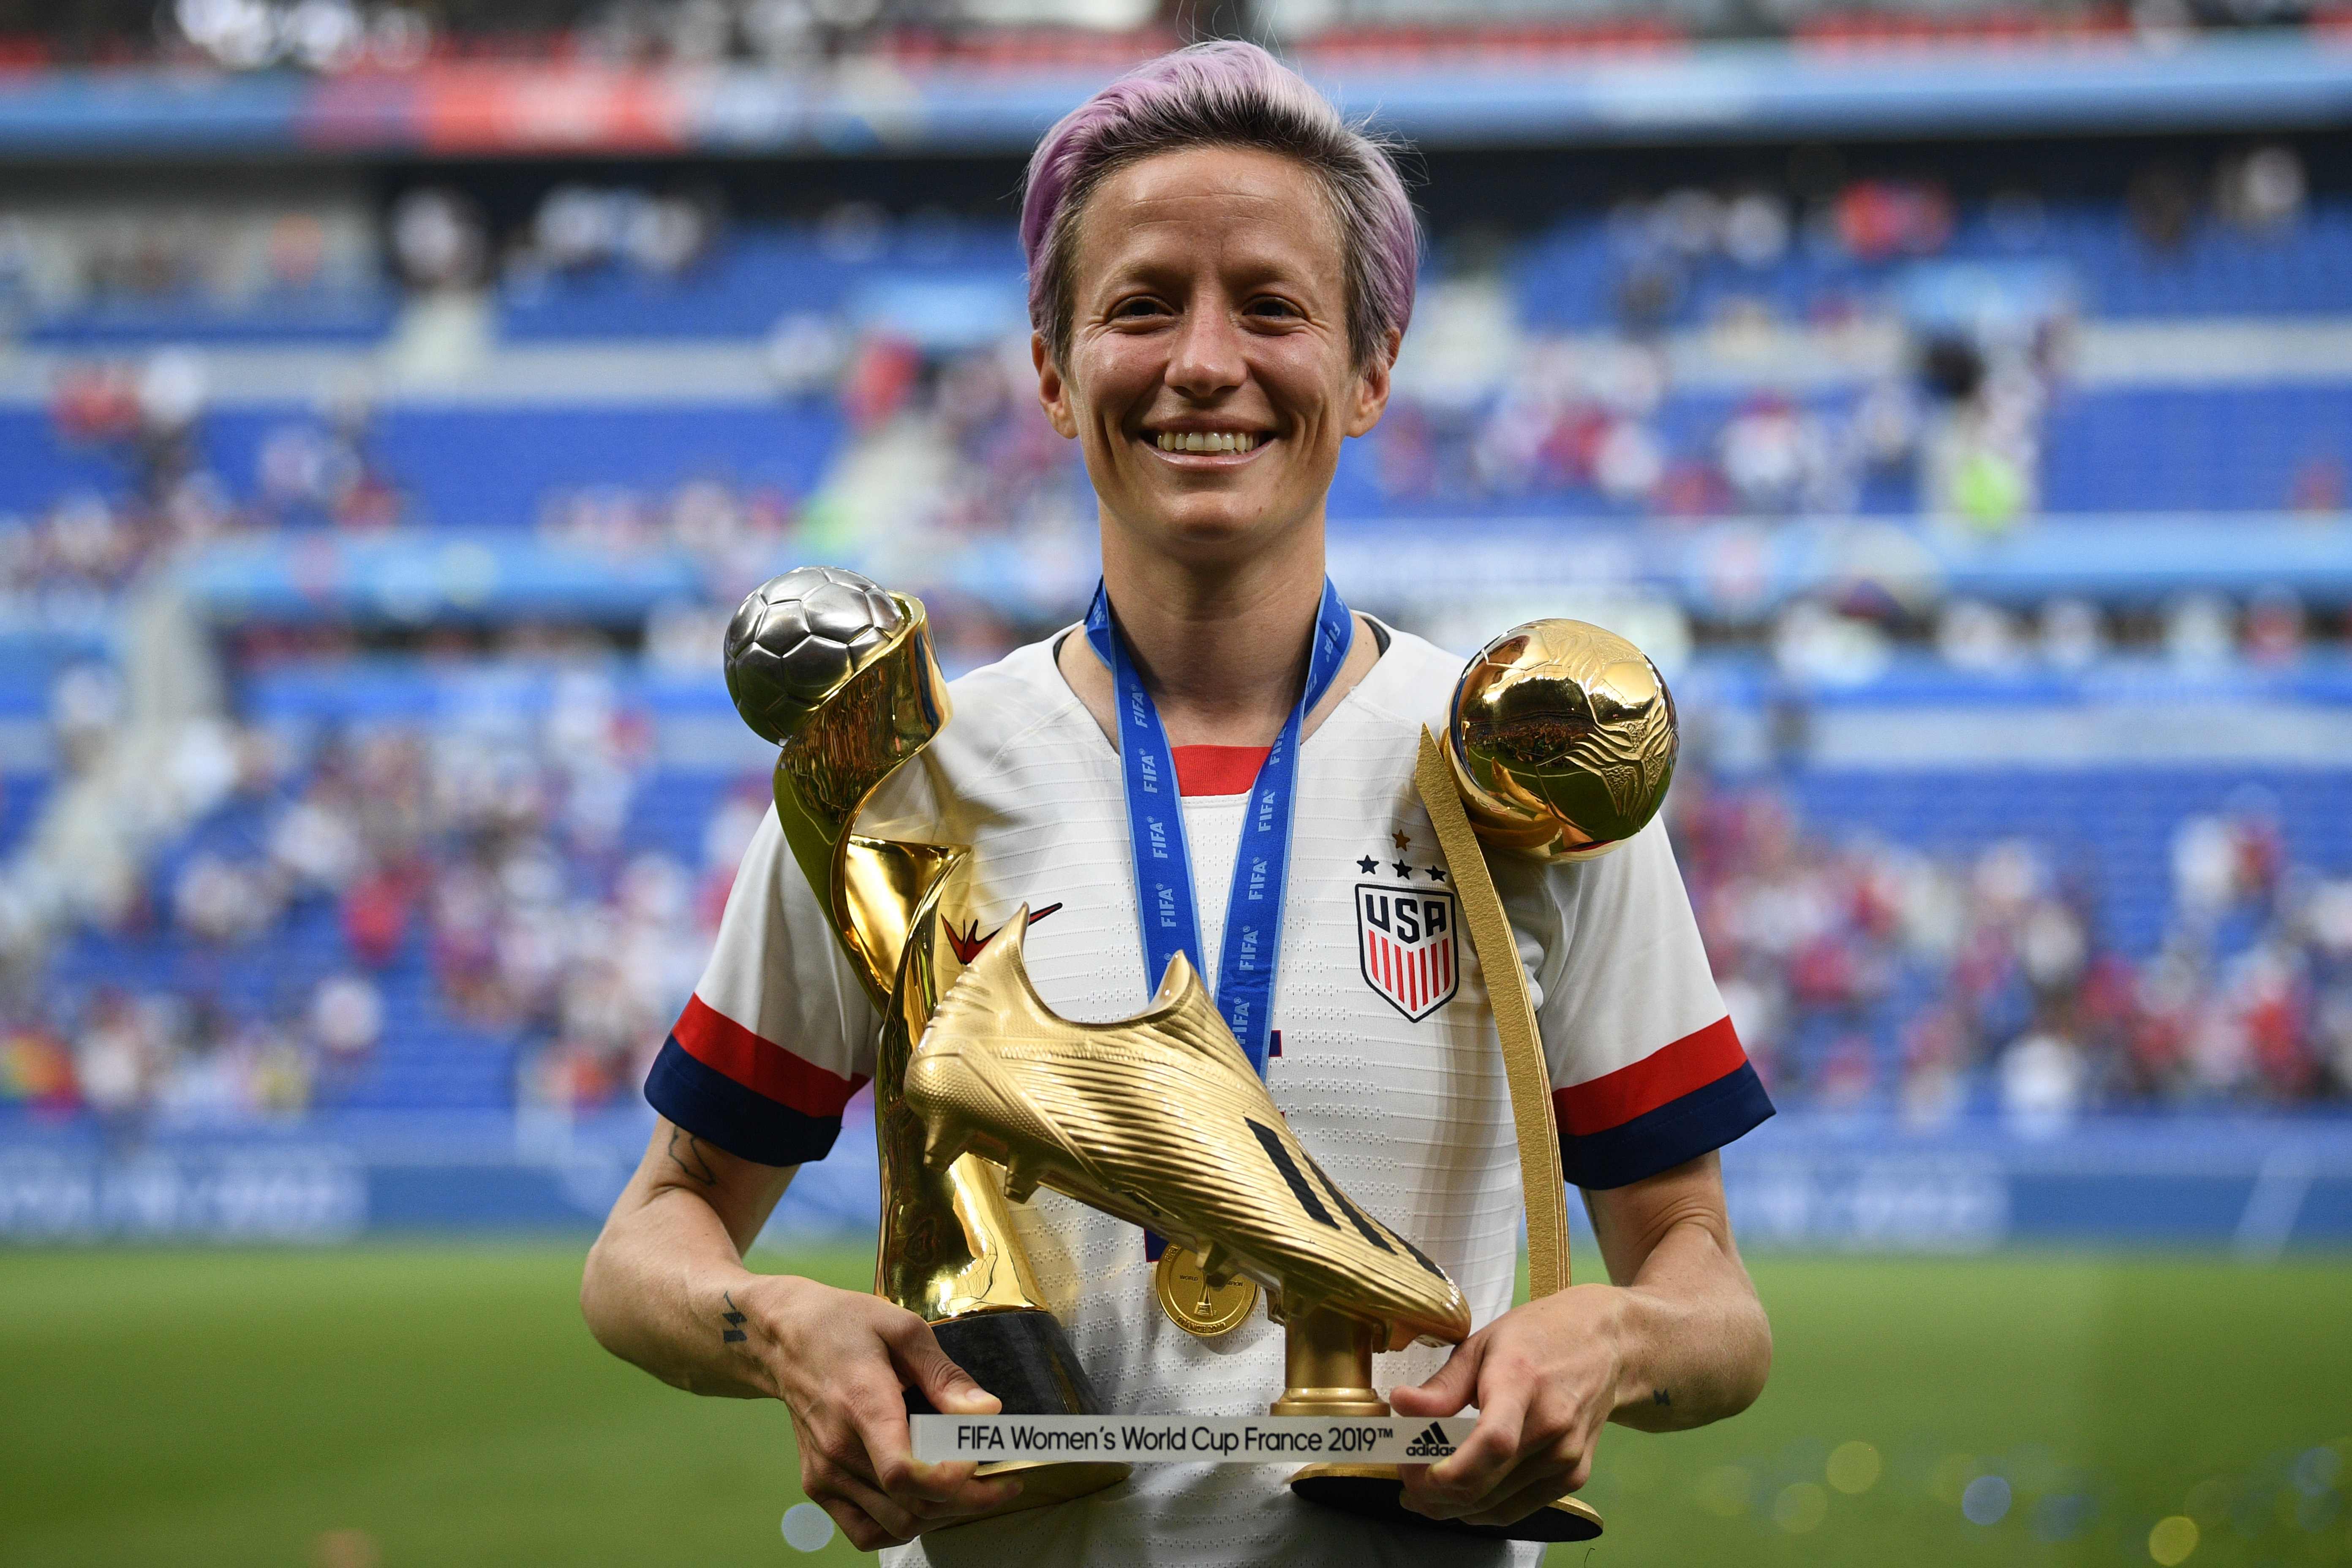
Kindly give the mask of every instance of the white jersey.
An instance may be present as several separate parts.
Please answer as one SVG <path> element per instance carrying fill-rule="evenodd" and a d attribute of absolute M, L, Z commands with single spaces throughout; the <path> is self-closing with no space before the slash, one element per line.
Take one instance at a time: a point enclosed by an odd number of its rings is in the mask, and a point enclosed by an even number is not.
<path fill-rule="evenodd" d="M 1482 1326 L 1510 1307 L 1521 1206 L 1513 1121 L 1486 994 L 1413 773 L 1420 726 L 1442 724 L 1461 662 L 1425 641 L 1388 629 L 1386 651 L 1302 745 L 1267 1077 L 1272 1095 L 1315 1160 L 1356 1203 L 1406 1236 L 1453 1276 Z M 860 817 L 863 834 L 971 845 L 974 853 L 942 897 L 942 917 L 967 952 L 1027 904 L 1026 966 L 1045 1003 L 1074 1020 L 1109 1021 L 1141 1011 L 1157 978 L 1145 973 L 1119 756 L 1040 642 L 953 683 L 953 720 Z M 1720 1147 L 1771 1112 L 1727 1021 L 1661 822 L 1612 855 L 1576 866 L 1495 865 L 1542 997 L 1539 1010 L 1570 1180 L 1618 1186 Z M 842 1105 L 871 1076 L 878 1023 L 771 816 L 746 853 L 707 973 L 648 1080 L 647 1097 L 667 1118 L 740 1157 L 780 1165 L 822 1158 L 839 1131 Z M 1538 1550 L 1373 1526 L 1292 1498 L 1284 1467 L 1139 1465 L 1131 1481 L 1093 1498 L 941 1531 L 896 1553 L 898 1564 L 1406 1564 L 1533 1563 Z M 1260 1414 L 1283 1387 L 1282 1332 L 1262 1315 L 1218 1341 L 1195 1340 L 1162 1317 L 1140 1230 L 1044 1190 L 1013 1215 L 1039 1282 L 1108 1410 L 1123 1414 Z M 1227 892 L 1257 752 L 1177 749 L 1207 974 L 1216 974 Z M 1428 1377 L 1446 1352 L 1420 1347 L 1377 1359 L 1382 1388 Z"/>

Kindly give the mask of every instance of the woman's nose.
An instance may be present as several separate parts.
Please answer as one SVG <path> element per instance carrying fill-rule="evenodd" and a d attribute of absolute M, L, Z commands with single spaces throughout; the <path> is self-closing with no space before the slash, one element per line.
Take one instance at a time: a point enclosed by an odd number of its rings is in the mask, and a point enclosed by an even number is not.
<path fill-rule="evenodd" d="M 1213 308 L 1189 311 L 1175 342 L 1166 374 L 1169 386 L 1194 398 L 1208 396 L 1238 385 L 1247 374 L 1241 334 L 1226 310 Z"/>

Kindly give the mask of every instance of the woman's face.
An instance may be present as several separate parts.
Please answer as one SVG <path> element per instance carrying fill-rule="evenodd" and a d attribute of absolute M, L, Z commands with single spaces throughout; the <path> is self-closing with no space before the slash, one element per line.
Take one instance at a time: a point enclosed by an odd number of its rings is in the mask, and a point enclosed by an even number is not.
<path fill-rule="evenodd" d="M 1371 430 L 1386 403 L 1393 340 L 1360 372 L 1350 363 L 1344 263 L 1339 226 L 1319 180 L 1295 161 L 1255 150 L 1210 147 L 1160 153 L 1116 173 L 1099 184 L 1080 217 L 1073 266 L 1073 328 L 1066 363 L 1055 365 L 1042 337 L 1033 343 L 1043 404 L 1057 431 L 1078 439 L 1108 525 L 1127 529 L 1140 544 L 1204 563 L 1244 559 L 1319 518 L 1342 438 Z"/>

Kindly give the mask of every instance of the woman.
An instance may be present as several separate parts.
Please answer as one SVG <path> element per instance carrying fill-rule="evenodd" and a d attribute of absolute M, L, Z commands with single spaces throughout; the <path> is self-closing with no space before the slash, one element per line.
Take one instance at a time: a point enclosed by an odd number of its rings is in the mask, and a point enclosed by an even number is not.
<path fill-rule="evenodd" d="M 1483 986 L 1455 939 L 1447 869 L 1411 784 L 1418 726 L 1443 721 L 1459 659 L 1346 609 L 1324 578 L 1324 503 L 1342 441 L 1378 424 L 1412 304 L 1417 235 L 1391 162 L 1297 77 L 1254 47 L 1228 42 L 1166 56 L 1107 89 L 1055 127 L 1034 154 L 1023 216 L 1040 401 L 1057 431 L 1078 442 L 1099 501 L 1105 585 L 1087 623 L 958 682 L 954 721 L 866 814 L 866 832 L 972 845 L 970 877 L 942 900 L 950 927 L 974 942 L 1028 903 L 1027 967 L 1048 1005 L 1074 1018 L 1123 1017 L 1140 1009 L 1171 951 L 1188 950 L 1303 1142 L 1343 1188 L 1438 1259 L 1461 1285 L 1481 1327 L 1452 1352 L 1409 1350 L 1380 1363 L 1403 1415 L 1480 1411 L 1476 1433 L 1453 1458 L 1407 1473 L 1408 1505 L 1436 1519 L 1512 1521 L 1583 1483 L 1604 1421 L 1653 1428 L 1696 1425 L 1744 1408 L 1764 1382 L 1769 1331 L 1732 1244 L 1714 1151 L 1770 1112 L 1723 1014 L 1661 826 L 1584 865 L 1502 870 L 1541 1003 L 1570 1177 L 1585 1186 L 1613 1285 L 1580 1287 L 1511 1311 L 1517 1196 L 1512 1126 Z M 607 1347 L 686 1388 L 785 1402 L 801 1442 L 803 1488 L 861 1548 L 921 1540 L 902 1563 L 1532 1562 L 1535 1549 L 1379 1527 L 1292 1499 L 1280 1467 L 1151 1466 L 1096 1498 L 952 1527 L 1010 1499 L 1016 1482 L 911 1461 L 900 1389 L 913 1385 L 950 1413 L 994 1408 L 913 1315 L 871 1296 L 744 1270 L 740 1258 L 800 1162 L 823 1156 L 871 1061 L 875 1021 L 770 820 L 746 857 L 708 973 L 647 1086 L 663 1121 L 589 1261 L 583 1303 Z M 1048 1192 L 1015 1212 L 1042 1283 L 1112 1411 L 1250 1412 L 1281 1386 L 1280 1332 L 1259 1315 L 1216 1338 L 1195 1337 L 1160 1310 L 1145 1235 Z M 1396 920 L 1431 958 L 1411 985 L 1374 973 L 1364 959 L 1367 923 Z M 1184 798 L 1164 823 L 1146 797 L 1171 770 Z"/>

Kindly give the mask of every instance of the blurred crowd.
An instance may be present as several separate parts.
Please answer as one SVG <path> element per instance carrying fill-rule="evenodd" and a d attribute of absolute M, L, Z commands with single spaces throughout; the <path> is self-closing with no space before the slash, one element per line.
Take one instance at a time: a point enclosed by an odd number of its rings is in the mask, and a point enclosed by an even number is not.
<path fill-rule="evenodd" d="M 1370 478 L 1370 510 L 1523 505 L 1633 518 L 1924 515 L 1996 533 L 2034 514 L 2041 499 L 2047 411 L 2066 384 L 2078 302 L 2065 269 L 2034 259 L 2050 219 L 2033 195 L 2002 195 L 1964 213 L 1938 184 L 1793 170 L 1784 187 L 1684 188 L 1623 202 L 1604 219 L 1530 241 L 1507 262 L 1472 260 L 1433 277 L 1386 420 L 1349 462 Z M 135 362 L 68 362 L 55 382 L 53 424 L 67 446 L 116 454 L 128 484 L 59 496 L 48 516 L 0 526 L 0 592 L 113 585 L 163 544 L 250 521 L 378 526 L 402 519 L 399 481 L 370 458 L 367 395 L 355 382 L 324 391 L 317 416 L 272 433 L 248 489 L 205 469 L 198 437 L 208 375 L 199 354 L 177 348 Z M 766 360 L 779 395 L 829 401 L 861 440 L 895 428 L 883 466 L 922 480 L 915 496 L 854 497 L 815 522 L 821 538 L 845 539 L 879 515 L 892 530 L 1028 537 L 1083 521 L 1077 457 L 1037 416 L 1024 334 L 951 343 L 779 300 Z M 404 191 L 383 216 L 387 271 L 420 292 L 497 285 L 519 299 L 614 269 L 677 279 L 730 244 L 719 201 L 707 191 L 566 183 L 545 193 L 523 219 L 498 229 L 462 191 L 431 185 Z M 290 211 L 253 218 L 235 246 L 170 216 L 76 232 L 68 271 L 83 292 L 182 293 L 208 278 L 205 257 L 244 255 L 274 289 L 317 281 L 340 220 Z M 2108 218 L 2153 258 L 2210 226 L 2279 237 L 2303 221 L 2307 180 L 2293 149 L 2273 144 L 2230 154 L 2205 172 L 2151 163 Z M 714 509 L 709 484 L 688 483 L 676 495 L 594 493 L 545 498 L 551 532 L 673 538 L 700 554 L 713 521 L 740 513 L 752 537 L 788 524 L 809 498 L 751 494 Z M 1750 372 L 1738 395 L 1690 379 L 1692 361 L 1769 363 L 1800 350 L 1774 335 L 1800 326 L 1818 334 L 1801 352 L 1877 364 L 1874 377 L 1820 388 Z M 813 227 L 825 254 L 872 258 L 925 228 L 850 203 Z M 2322 511 L 2344 505 L 2344 465 L 2323 456 L 2277 477 L 2278 506 Z M 1548 292 L 1608 301 L 1598 330 L 1565 332 L 1528 318 Z M 1904 270 L 1948 254 L 1965 219 L 2021 264 Z M 0 224 L 0 300 L 9 297 L 10 257 L 48 253 L 14 219 Z M 1606 255 L 1559 273 L 1558 252 L 1594 244 Z"/>
<path fill-rule="evenodd" d="M 1997 531 L 2032 513 L 2039 501 L 2043 416 L 2068 367 L 2081 287 L 2097 284 L 2042 262 L 2050 219 L 2042 198 L 2022 190 L 1995 195 L 1969 214 L 1993 253 L 1940 271 L 1928 264 L 1950 253 L 1962 213 L 1935 183 L 1838 177 L 1798 164 L 1790 186 L 1817 185 L 1807 200 L 1773 188 L 1682 189 L 1620 203 L 1601 226 L 1599 271 L 1573 262 L 1587 239 L 1578 225 L 1535 242 L 1517 264 L 1517 289 L 1531 297 L 1596 292 L 1609 302 L 1606 331 L 1579 335 L 1527 332 L 1502 300 L 1446 320 L 1480 347 L 1435 351 L 1488 374 L 1401 374 L 1401 393 L 1374 438 L 1379 487 L 1388 499 L 1455 504 L 1482 498 L 1562 497 L 1616 512 L 1665 517 L 1918 512 Z M 2291 234 L 2305 215 L 2305 172 L 2293 149 L 2273 144 L 2221 158 L 2202 182 L 2171 162 L 2147 165 L 2116 215 L 2137 253 L 2158 264 L 2209 226 L 2270 241 Z M 1849 341 L 1875 335 L 1902 342 L 1901 367 L 1853 393 L 1758 392 L 1723 415 L 1696 420 L 1676 408 L 1669 330 L 1694 329 L 1725 356 L 1771 355 L 1774 332 L 1800 327 Z M 2341 475 L 2297 474 L 2279 505 L 2340 505 Z"/>
<path fill-rule="evenodd" d="M 1997 369 L 1976 345 L 1952 339 L 1922 345 L 1916 376 L 1883 378 L 1856 396 L 1801 397 L 1777 392 L 1750 395 L 1725 414 L 1670 430 L 1668 356 L 1654 343 L 1535 338 L 1493 397 L 1453 406 L 1409 395 L 1397 400 L 1372 438 L 1380 489 L 1386 500 L 1453 505 L 1523 498 L 1559 498 L 1604 513 L 1679 520 L 1730 515 L 1761 518 L 1927 512 L 1998 531 L 2029 514 L 2036 502 L 2040 429 L 2052 367 L 2042 345 L 2000 357 Z"/>
<path fill-rule="evenodd" d="M 70 449 L 100 453 L 122 479 L 118 484 L 69 490 L 37 517 L 0 515 L 0 609 L 10 620 L 32 624 L 69 618 L 74 610 L 97 605 L 131 581 L 150 560 L 177 545 L 220 538 L 245 522 L 226 488 L 202 461 L 196 432 L 205 396 L 205 370 L 194 354 L 166 351 L 138 363 L 94 363 L 68 366 L 57 379 L 49 412 L 57 437 Z"/>
<path fill-rule="evenodd" d="M 515 1093 L 526 1103 L 598 1105 L 633 1089 L 698 974 L 736 864 L 766 802 L 751 788 L 726 796 L 703 822 L 700 862 L 688 865 L 629 829 L 648 761 L 644 719 L 616 703 L 609 679 L 578 668 L 555 678 L 542 714 L 499 725 L 394 726 L 320 737 L 305 748 L 252 729 L 230 737 L 234 766 L 216 804 L 151 879 L 92 923 L 71 983 L 40 984 L 0 1015 L 0 1096 L 62 1109 L 79 1104 L 123 1124 L 266 1119 L 385 1089 L 385 1057 L 449 1039 L 511 1064 Z"/>
<path fill-rule="evenodd" d="M 2328 877 L 2295 861 L 2260 792 L 2250 792 L 2224 813 L 2184 817 L 2172 837 L 2169 910 L 2158 950 L 2135 962 L 2102 931 L 2099 889 L 2042 841 L 2013 837 L 1955 856 L 1871 838 L 1833 840 L 1769 791 L 1717 788 L 1702 778 L 1681 784 L 1673 805 L 1679 849 L 1711 958 L 1741 1037 L 1781 1101 L 1829 1110 L 1894 1107 L 1909 1124 L 1933 1127 L 1970 1110 L 1994 1111 L 2025 1132 L 2058 1131 L 2094 1109 L 2254 1102 L 2275 1105 L 2352 1097 L 2352 877 Z"/>
<path fill-rule="evenodd" d="M 1924 639 L 1943 668 L 1966 676 L 2003 679 L 2038 675 L 2084 676 L 2117 654 L 2137 659 L 2143 670 L 2203 680 L 2289 670 L 2315 649 L 2326 651 L 2329 627 L 2284 585 L 2273 585 L 2241 598 L 2208 590 L 2185 591 L 2155 606 L 2118 612 L 2076 595 L 2055 594 L 2028 612 L 1959 595 L 1931 601 L 1912 592 L 1897 561 L 1874 576 L 1861 570 L 1841 592 L 1799 598 L 1780 610 L 1764 637 L 1774 669 L 1803 689 L 1862 685 L 1889 673 L 1909 637 Z"/>
<path fill-rule="evenodd" d="M 491 1054 L 519 1102 L 582 1111 L 628 1101 L 701 967 L 740 853 L 769 805 L 757 779 L 721 794 L 702 822 L 697 864 L 651 845 L 631 809 L 649 773 L 642 726 L 593 675 L 563 679 L 541 724 L 498 731 L 397 728 L 327 739 L 299 765 L 258 732 L 238 739 L 236 782 L 184 853 L 110 921 L 114 974 L 44 992 L 0 1022 L 0 1097 L 61 1110 L 82 1105 L 123 1127 L 269 1119 L 383 1090 L 391 1054 L 431 1047 Z M 1892 1110 L 1914 1127 L 1988 1112 L 2029 1133 L 2060 1131 L 2091 1110 L 2221 1104 L 2292 1104 L 2352 1097 L 2352 879 L 2301 864 L 2258 792 L 2176 827 L 2163 937 L 2154 952 L 2130 958 L 2103 931 L 2100 888 L 2046 842 L 2014 837 L 1959 855 L 1826 832 L 1769 788 L 1721 784 L 1693 767 L 1678 782 L 1671 821 L 1708 950 L 1741 1037 L 1780 1102 L 1792 1108 Z M 185 983 L 238 956 L 274 976 L 257 994 Z"/>
<path fill-rule="evenodd" d="M 394 272 L 408 287 L 420 290 L 474 289 L 495 278 L 512 292 L 526 293 L 612 267 L 656 279 L 677 279 L 719 245 L 723 235 L 721 205 L 707 192 L 667 192 L 566 183 L 549 191 L 527 221 L 501 237 L 495 234 L 478 204 L 462 192 L 442 184 L 415 187 L 397 197 L 389 207 L 384 233 Z"/>
<path fill-rule="evenodd" d="M 368 1098 L 419 1050 L 488 1052 L 523 1103 L 587 1109 L 627 1099 L 698 971 L 736 857 L 765 804 L 754 784 L 708 808 L 694 853 L 636 818 L 660 775 L 648 726 L 600 672 L 628 632 L 515 625 L 369 629 L 377 649 L 557 668 L 543 711 L 498 727 L 455 721 L 296 736 L 233 730 L 217 746 L 218 796 L 152 860 L 151 876 L 72 942 L 123 959 L 0 1000 L 0 1098 L 92 1110 L 123 1126 L 284 1116 Z M 1895 290 L 1897 270 L 1950 256 L 1969 224 L 2015 235 L 2024 256 L 2045 216 L 2022 196 L 1965 211 L 1933 184 L 1838 176 L 1805 187 L 1675 191 L 1623 204 L 1601 224 L 1598 324 L 1529 330 L 1508 266 L 1471 263 L 1433 276 L 1389 417 L 1341 477 L 1402 510 L 1497 509 L 1760 521 L 1707 536 L 1725 612 L 1775 518 L 1918 512 L 1991 533 L 2035 510 L 2049 407 L 2067 375 L 2073 300 L 2027 271 L 1958 300 Z M 2303 867 L 2257 801 L 2180 826 L 2163 942 L 2129 958 L 2101 923 L 2099 893 L 2045 844 L 2009 839 L 1962 855 L 1830 837 L 1772 794 L 1716 786 L 1689 768 L 1676 826 L 1705 931 L 1744 1037 L 1788 1103 L 1894 1107 L 1922 1122 L 1988 1107 L 2040 1126 L 2104 1105 L 2321 1099 L 2352 1086 L 2352 885 Z M 695 472 L 545 493 L 534 521 L 541 539 L 623 558 L 677 551 L 700 568 L 700 591 L 655 607 L 642 630 L 650 671 L 707 679 L 731 605 L 790 559 L 859 560 L 924 594 L 950 670 L 993 657 L 1028 611 L 934 584 L 939 561 L 1019 540 L 1027 574 L 1063 541 L 1080 560 L 1092 517 L 1076 451 L 1044 423 L 1021 334 L 920 331 L 780 302 L 764 361 L 780 396 L 827 400 L 850 435 L 813 495 Z M 184 545 L 278 528 L 378 529 L 410 519 L 402 479 L 378 455 L 366 389 L 352 384 L 262 429 L 248 472 L 216 472 L 205 359 L 173 349 L 134 359 L 68 361 L 53 383 L 48 422 L 68 464 L 104 477 L 0 524 L 0 622 L 38 625 L 108 610 L 149 565 Z M 2327 632 L 2285 588 L 2122 610 L 2061 596 L 2029 613 L 1939 593 L 1909 531 L 1856 527 L 1841 585 L 1761 625 L 1766 652 L 1799 683 L 1868 679 L 1917 641 L 1956 671 L 2086 670 L 2118 645 L 2160 647 L 2176 667 L 2284 667 Z M 701 192 L 564 184 L 502 229 L 454 189 L 408 190 L 384 214 L 387 271 L 420 294 L 563 289 L 613 279 L 691 288 L 736 237 Z M 76 299 L 170 300 L 223 286 L 200 227 L 77 229 L 79 250 L 0 221 L 0 307 L 67 279 Z M 2287 149 L 2257 146 L 2192 174 L 2153 163 L 2110 217 L 2156 257 L 2210 228 L 2278 236 L 2302 221 L 2305 173 Z M 435 25 L 399 5 L 182 0 L 173 25 L 247 50 L 408 48 Z M 1789 328 L 1899 345 L 1860 389 L 1728 395 L 1689 375 L 1694 339 L 1723 360 L 1773 355 Z M 247 224 L 238 289 L 298 290 L 338 276 L 333 224 L 282 212 Z M 68 780 L 123 718 L 122 681 L 88 662 L 65 670 L 52 703 L 59 771 Z M 358 654 L 357 630 L 241 631 L 228 650 L 238 667 Z M 889 218 L 859 204 L 816 226 L 828 258 L 892 255 Z M 598 14 L 614 38 L 695 10 L 614 5 Z M 710 7 L 738 39 L 752 7 Z M 2312 503 L 2342 505 L 2341 473 Z"/>
<path fill-rule="evenodd" d="M 367 446 L 367 403 L 356 395 L 330 395 L 314 416 L 286 420 L 265 435 L 250 475 L 226 476 L 214 468 L 202 437 L 210 381 L 203 357 L 192 351 L 172 348 L 132 360 L 90 360 L 68 363 L 55 378 L 47 413 L 58 445 L 106 478 L 68 489 L 33 516 L 0 514 L 0 619 L 25 626 L 63 622 L 104 605 L 155 561 L 180 549 L 275 526 L 327 523 L 352 530 L 388 526 L 401 519 L 401 496 Z"/>
<path fill-rule="evenodd" d="M 112 201 L 73 201 L 24 195 L 0 209 L 0 329 L 12 331 L 60 320 L 128 320 L 143 311 L 164 316 L 180 311 L 180 320 L 314 316 L 320 307 L 339 304 L 355 310 L 377 300 L 382 285 L 373 219 L 358 201 L 193 200 L 166 195 Z"/>

